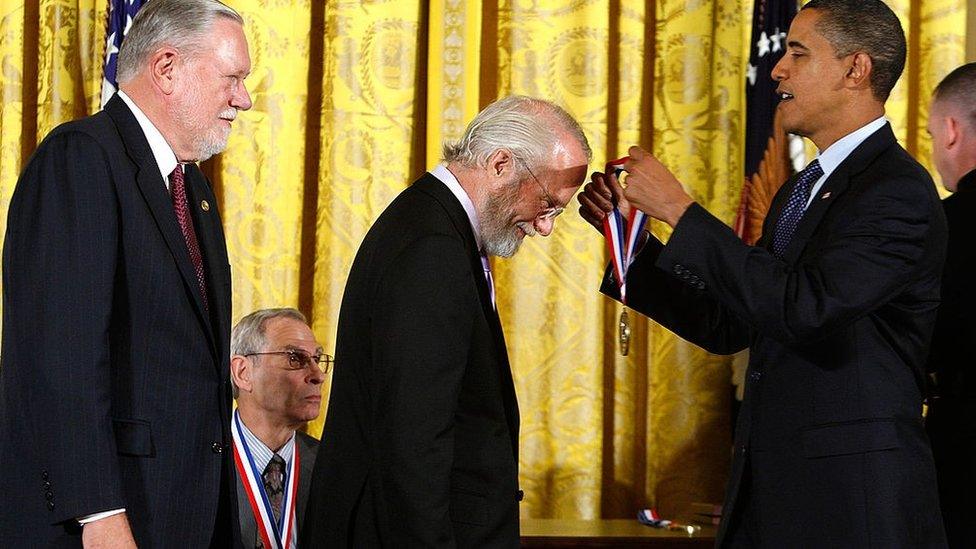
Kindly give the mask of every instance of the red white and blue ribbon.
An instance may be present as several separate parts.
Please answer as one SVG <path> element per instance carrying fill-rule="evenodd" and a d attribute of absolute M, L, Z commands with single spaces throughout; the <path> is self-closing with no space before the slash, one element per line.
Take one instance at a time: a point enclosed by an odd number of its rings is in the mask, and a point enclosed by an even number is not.
<path fill-rule="evenodd" d="M 623 217 L 616 205 L 611 212 L 604 218 L 604 233 L 608 244 L 615 277 L 619 287 L 621 303 L 626 304 L 626 274 L 636 254 L 636 248 L 647 219 L 646 214 L 634 208 L 631 209 L 629 218 L 625 224 Z M 624 165 L 630 157 L 626 157 L 607 163 L 606 172 L 613 173 L 618 179 L 625 171 Z"/>
<path fill-rule="evenodd" d="M 254 462 L 253 456 L 243 434 L 240 422 L 239 412 L 235 409 L 232 430 L 235 465 L 242 482 L 257 524 L 257 528 L 265 547 L 269 549 L 289 549 L 296 534 L 296 520 L 295 512 L 299 471 L 299 453 L 296 445 L 292 460 L 286 471 L 285 488 L 282 500 L 282 509 L 279 522 L 275 522 L 271 504 L 265 489 L 261 474 Z"/>

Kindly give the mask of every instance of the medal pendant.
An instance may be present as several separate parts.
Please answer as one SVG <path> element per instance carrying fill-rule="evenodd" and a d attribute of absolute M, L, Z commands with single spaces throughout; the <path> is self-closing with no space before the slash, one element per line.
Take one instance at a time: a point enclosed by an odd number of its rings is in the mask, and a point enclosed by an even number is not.
<path fill-rule="evenodd" d="M 629 323 L 629 319 L 626 308 L 624 308 L 621 314 L 619 322 L 619 335 L 620 351 L 622 356 L 627 356 L 629 351 L 629 345 L 631 337 L 631 328 Z"/>

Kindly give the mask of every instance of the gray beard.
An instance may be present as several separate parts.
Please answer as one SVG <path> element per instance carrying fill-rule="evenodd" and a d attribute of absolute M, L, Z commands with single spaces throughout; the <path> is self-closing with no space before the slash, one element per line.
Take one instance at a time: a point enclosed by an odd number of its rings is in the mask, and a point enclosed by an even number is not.
<path fill-rule="evenodd" d="M 508 258 L 516 253 L 521 244 L 522 240 L 519 236 L 515 225 L 511 225 L 509 221 L 518 192 L 518 185 L 513 183 L 511 191 L 505 190 L 496 195 L 487 197 L 483 206 L 479 220 L 483 245 L 485 252 L 491 255 Z"/>

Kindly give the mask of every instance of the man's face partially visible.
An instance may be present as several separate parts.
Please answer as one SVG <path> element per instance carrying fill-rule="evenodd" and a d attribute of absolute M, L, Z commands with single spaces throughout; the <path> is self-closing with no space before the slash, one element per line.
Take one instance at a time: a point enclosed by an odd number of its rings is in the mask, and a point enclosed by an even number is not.
<path fill-rule="evenodd" d="M 518 249 L 525 237 L 548 236 L 554 228 L 555 218 L 545 215 L 555 209 L 562 209 L 572 198 L 586 174 L 587 166 L 586 156 L 581 147 L 574 139 L 568 137 L 556 143 L 549 155 L 550 159 L 545 165 L 531 170 L 523 161 L 513 159 L 513 166 L 517 164 L 524 166 L 523 170 L 513 169 L 511 178 L 494 193 L 487 196 L 477 208 L 482 238 L 487 254 L 503 257 L 511 257 Z"/>
<path fill-rule="evenodd" d="M 217 18 L 208 36 L 208 44 L 203 46 L 201 51 L 188 59 L 183 68 L 183 74 L 174 93 L 173 114 L 180 140 L 188 147 L 192 158 L 180 158 L 186 160 L 202 161 L 226 149 L 232 122 L 236 117 L 238 110 L 248 110 L 251 106 L 251 101 L 243 80 L 250 73 L 250 60 L 246 40 L 241 25 L 228 19 Z"/>
<path fill-rule="evenodd" d="M 517 181 L 511 181 L 496 194 L 488 196 L 479 211 L 483 212 L 480 220 L 482 237 L 487 254 L 503 257 L 510 257 L 515 254 L 525 236 L 535 236 L 535 231 L 530 220 L 520 219 L 518 208 L 521 197 L 521 183 Z"/>
<path fill-rule="evenodd" d="M 773 77 L 778 83 L 777 92 L 781 95 L 778 111 L 782 119 L 783 126 L 786 131 L 810 138 L 816 143 L 818 135 L 829 133 L 839 121 L 837 117 L 847 116 L 844 91 L 845 78 L 849 69 L 848 58 L 837 58 L 834 49 L 816 27 L 822 16 L 815 8 L 800 11 L 793 20 L 787 38 L 787 51 L 771 72 Z"/>
<path fill-rule="evenodd" d="M 947 106 L 942 104 L 937 100 L 933 100 L 930 110 L 926 129 L 932 139 L 932 160 L 945 188 L 951 192 L 955 192 L 957 182 L 955 173 L 951 166 L 950 153 L 948 149 L 949 133 Z"/>
<path fill-rule="evenodd" d="M 274 419 L 276 423 L 295 425 L 312 420 L 318 416 L 320 410 L 322 382 L 325 375 L 315 366 L 303 369 L 292 369 L 288 356 L 279 354 L 250 357 L 255 361 L 252 372 L 252 399 L 265 416 Z M 291 318 L 281 317 L 268 320 L 265 326 L 266 347 L 262 352 L 298 351 L 309 356 L 321 354 L 322 350 L 308 326 L 303 322 Z"/>

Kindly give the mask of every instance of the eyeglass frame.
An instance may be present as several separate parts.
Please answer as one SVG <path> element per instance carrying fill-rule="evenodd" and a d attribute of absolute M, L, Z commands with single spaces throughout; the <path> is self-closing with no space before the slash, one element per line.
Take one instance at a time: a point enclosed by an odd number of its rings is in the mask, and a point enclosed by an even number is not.
<path fill-rule="evenodd" d="M 300 350 L 283 350 L 281 351 L 253 352 L 241 354 L 245 357 L 268 355 L 287 355 L 289 366 L 297 361 L 305 363 L 298 367 L 286 367 L 282 369 L 290 371 L 298 371 L 310 369 L 311 365 L 315 364 L 317 370 L 324 374 L 328 374 L 331 370 L 334 360 L 334 356 L 324 353 L 320 353 L 316 355 L 312 355 Z"/>
<path fill-rule="evenodd" d="M 543 221 L 553 220 L 565 211 L 565 206 L 556 206 L 557 203 L 550 194 L 546 188 L 537 177 L 528 165 L 528 163 L 518 155 L 513 154 L 513 157 L 519 161 L 525 168 L 543 192 L 546 200 L 550 207 L 545 209 L 537 215 L 536 219 Z"/>

